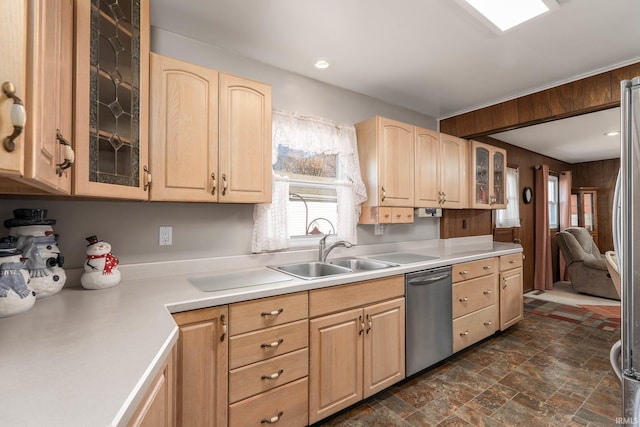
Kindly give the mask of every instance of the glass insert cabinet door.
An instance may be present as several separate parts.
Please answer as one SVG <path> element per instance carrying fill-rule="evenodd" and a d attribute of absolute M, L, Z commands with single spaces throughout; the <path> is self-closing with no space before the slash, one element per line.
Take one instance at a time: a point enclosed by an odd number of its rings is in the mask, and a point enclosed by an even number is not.
<path fill-rule="evenodd" d="M 501 152 L 496 151 L 492 153 L 493 159 L 493 190 L 494 204 L 505 204 L 505 182 L 506 178 L 505 175 L 506 171 L 505 164 L 505 155 Z"/>
<path fill-rule="evenodd" d="M 476 203 L 489 205 L 490 201 L 490 189 L 489 179 L 490 175 L 489 170 L 489 164 L 490 158 L 489 151 L 483 147 L 476 147 L 475 151 L 475 195 Z"/>
<path fill-rule="evenodd" d="M 83 164 L 78 170 L 75 182 L 75 194 L 81 194 L 146 199 L 146 184 L 149 179 L 146 168 L 148 143 L 147 138 L 148 71 L 149 41 L 148 0 L 85 0 L 77 2 L 77 41 L 78 51 L 76 60 L 77 86 L 76 112 L 77 122 L 76 142 L 78 146 L 78 165 Z"/>

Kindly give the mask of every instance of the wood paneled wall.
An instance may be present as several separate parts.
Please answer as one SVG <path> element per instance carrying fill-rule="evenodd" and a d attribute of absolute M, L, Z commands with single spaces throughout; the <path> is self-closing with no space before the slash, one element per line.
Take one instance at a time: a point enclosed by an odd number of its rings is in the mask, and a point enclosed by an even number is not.
<path fill-rule="evenodd" d="M 613 250 L 612 225 L 612 216 L 613 198 L 616 180 L 620 164 L 620 159 L 605 160 L 581 163 L 572 165 L 572 188 L 587 187 L 596 187 L 598 192 L 597 195 L 597 218 L 598 246 L 602 253 L 609 250 Z"/>
<path fill-rule="evenodd" d="M 466 113 L 440 121 L 440 131 L 449 134 L 460 137 L 478 139 L 476 137 L 516 128 L 619 106 L 620 99 L 620 81 L 640 75 L 640 63 L 630 65 L 572 82 Z"/>

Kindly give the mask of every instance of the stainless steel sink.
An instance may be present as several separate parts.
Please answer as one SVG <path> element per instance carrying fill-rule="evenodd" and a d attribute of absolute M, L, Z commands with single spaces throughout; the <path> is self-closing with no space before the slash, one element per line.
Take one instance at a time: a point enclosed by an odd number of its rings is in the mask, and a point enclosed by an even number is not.
<path fill-rule="evenodd" d="M 270 266 L 268 267 L 302 279 L 308 280 L 340 274 L 351 273 L 351 269 L 342 266 L 319 262 L 304 262 L 302 263 L 274 266 Z"/>
<path fill-rule="evenodd" d="M 336 259 L 329 261 L 331 264 L 340 266 L 348 268 L 352 270 L 356 270 L 365 271 L 383 269 L 393 267 L 398 265 L 384 262 L 358 258 L 342 258 L 340 259 Z"/>

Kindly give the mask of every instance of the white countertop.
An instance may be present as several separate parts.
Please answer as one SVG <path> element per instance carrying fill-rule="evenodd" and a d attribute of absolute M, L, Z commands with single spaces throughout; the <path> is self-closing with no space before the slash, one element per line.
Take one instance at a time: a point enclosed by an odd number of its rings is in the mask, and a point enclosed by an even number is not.
<path fill-rule="evenodd" d="M 0 320 L 0 424 L 16 426 L 119 426 L 127 423 L 178 337 L 178 329 L 170 313 L 307 290 L 389 276 L 489 257 L 521 252 L 521 245 L 493 242 L 489 244 L 449 246 L 446 242 L 437 240 L 401 246 L 402 251 L 440 257 L 433 260 L 402 265 L 382 270 L 354 273 L 312 280 L 294 279 L 280 282 L 205 293 L 190 283 L 188 279 L 243 271 L 251 274 L 263 272 L 268 264 L 308 261 L 310 252 L 271 254 L 264 256 L 229 257 L 225 259 L 196 260 L 120 267 L 124 281 L 112 288 L 92 291 L 67 286 L 57 295 L 38 301 L 30 311 Z M 372 255 L 371 248 L 363 247 L 359 251 L 335 251 L 332 257 L 352 255 L 366 258 Z M 396 247 L 386 245 L 386 252 L 401 251 Z M 69 272 L 69 278 L 80 277 L 78 272 Z"/>

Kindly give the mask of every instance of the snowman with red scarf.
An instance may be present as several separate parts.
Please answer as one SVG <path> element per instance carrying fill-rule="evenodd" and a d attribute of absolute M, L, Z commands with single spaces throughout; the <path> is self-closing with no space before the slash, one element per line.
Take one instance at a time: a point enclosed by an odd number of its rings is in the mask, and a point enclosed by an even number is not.
<path fill-rule="evenodd" d="M 114 286 L 120 282 L 121 276 L 120 272 L 117 267 L 119 262 L 117 258 L 111 254 L 111 245 L 103 241 L 99 241 L 95 235 L 85 238 L 89 243 L 86 250 L 87 256 L 84 266 L 85 271 L 81 277 L 81 284 L 86 289 L 102 289 Z"/>

